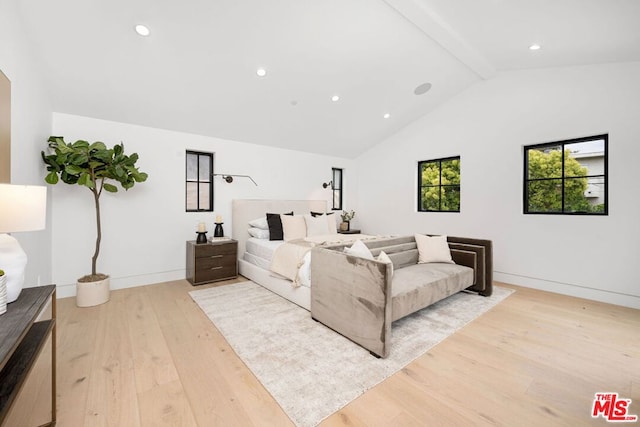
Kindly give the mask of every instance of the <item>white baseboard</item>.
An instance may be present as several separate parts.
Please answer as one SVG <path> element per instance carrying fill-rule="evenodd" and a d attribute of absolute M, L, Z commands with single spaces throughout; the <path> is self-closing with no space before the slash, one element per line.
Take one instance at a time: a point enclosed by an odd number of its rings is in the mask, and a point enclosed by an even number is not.
<path fill-rule="evenodd" d="M 628 307 L 636 309 L 640 309 L 640 296 L 631 295 L 618 293 L 618 292 L 596 289 L 541 279 L 534 278 L 507 273 L 494 271 L 493 279 L 496 281 L 551 292 L 607 303 Z"/>
<path fill-rule="evenodd" d="M 168 272 L 155 273 L 117 278 L 111 277 L 110 288 L 112 290 L 122 289 L 148 285 L 165 282 L 185 279 L 185 270 L 177 270 Z M 56 289 L 56 293 L 57 299 L 70 297 L 74 297 L 76 294 L 76 283 L 70 284 L 57 284 Z"/>

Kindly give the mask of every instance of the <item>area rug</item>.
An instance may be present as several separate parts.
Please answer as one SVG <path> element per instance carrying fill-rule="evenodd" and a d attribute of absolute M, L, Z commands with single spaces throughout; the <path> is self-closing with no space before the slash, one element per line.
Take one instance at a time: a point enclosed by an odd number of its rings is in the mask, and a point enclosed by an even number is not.
<path fill-rule="evenodd" d="M 393 323 L 390 356 L 385 359 L 377 359 L 364 349 L 312 319 L 309 312 L 250 281 L 189 292 L 191 296 L 227 340 L 235 351 L 296 425 L 301 427 L 314 426 L 371 388 L 396 372 L 465 325 L 493 307 L 514 291 L 494 286 L 493 295 L 488 298 L 466 293 L 458 293 L 416 313 Z"/>

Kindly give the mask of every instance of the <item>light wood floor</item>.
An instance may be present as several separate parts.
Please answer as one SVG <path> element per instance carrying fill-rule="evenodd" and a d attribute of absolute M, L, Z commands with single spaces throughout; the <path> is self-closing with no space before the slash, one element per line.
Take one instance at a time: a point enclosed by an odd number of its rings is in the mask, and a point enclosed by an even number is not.
<path fill-rule="evenodd" d="M 608 391 L 633 400 L 630 413 L 640 415 L 640 311 L 517 287 L 512 296 L 323 422 L 322 426 L 451 426 L 492 425 L 515 426 L 560 426 L 607 425 L 602 418 L 593 420 L 590 416 L 594 393 Z M 194 288 L 184 280 L 155 285 L 114 291 L 110 302 L 97 307 L 78 309 L 73 298 L 58 300 L 58 427 L 90 426 L 288 426 L 293 424 L 234 352 L 187 293 Z"/>

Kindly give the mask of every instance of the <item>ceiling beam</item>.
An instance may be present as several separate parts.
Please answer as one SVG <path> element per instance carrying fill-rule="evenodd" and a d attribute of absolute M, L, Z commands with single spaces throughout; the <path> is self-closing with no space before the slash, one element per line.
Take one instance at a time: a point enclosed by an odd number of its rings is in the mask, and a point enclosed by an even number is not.
<path fill-rule="evenodd" d="M 382 0 L 398 13 L 418 28 L 427 36 L 436 42 L 479 76 L 483 79 L 489 79 L 495 76 L 496 72 L 496 68 L 481 54 L 464 39 L 442 18 L 420 0 Z"/>

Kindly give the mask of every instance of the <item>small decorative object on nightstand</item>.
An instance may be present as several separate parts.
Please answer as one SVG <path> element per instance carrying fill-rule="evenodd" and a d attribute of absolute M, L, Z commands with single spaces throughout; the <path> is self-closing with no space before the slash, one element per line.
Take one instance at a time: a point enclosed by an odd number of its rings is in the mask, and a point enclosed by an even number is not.
<path fill-rule="evenodd" d="M 193 285 L 197 285 L 234 278 L 238 276 L 237 265 L 237 241 L 232 239 L 217 240 L 202 244 L 192 241 L 188 241 L 186 245 L 186 279 Z"/>
<path fill-rule="evenodd" d="M 224 231 L 222 225 L 223 224 L 222 217 L 218 215 L 215 222 L 216 226 L 214 230 L 214 237 L 224 237 Z"/>
<path fill-rule="evenodd" d="M 203 243 L 207 243 L 207 239 L 206 235 L 207 231 L 206 230 L 206 226 L 204 222 L 202 222 L 198 224 L 197 236 L 196 243 L 200 244 Z"/>
<path fill-rule="evenodd" d="M 343 211 L 341 215 L 340 231 L 341 233 L 346 234 L 348 234 L 344 232 L 349 232 L 350 230 L 350 222 L 355 216 L 355 211 L 351 210 L 352 211 Z M 347 233 L 350 234 L 356 234 L 354 233 Z"/>

